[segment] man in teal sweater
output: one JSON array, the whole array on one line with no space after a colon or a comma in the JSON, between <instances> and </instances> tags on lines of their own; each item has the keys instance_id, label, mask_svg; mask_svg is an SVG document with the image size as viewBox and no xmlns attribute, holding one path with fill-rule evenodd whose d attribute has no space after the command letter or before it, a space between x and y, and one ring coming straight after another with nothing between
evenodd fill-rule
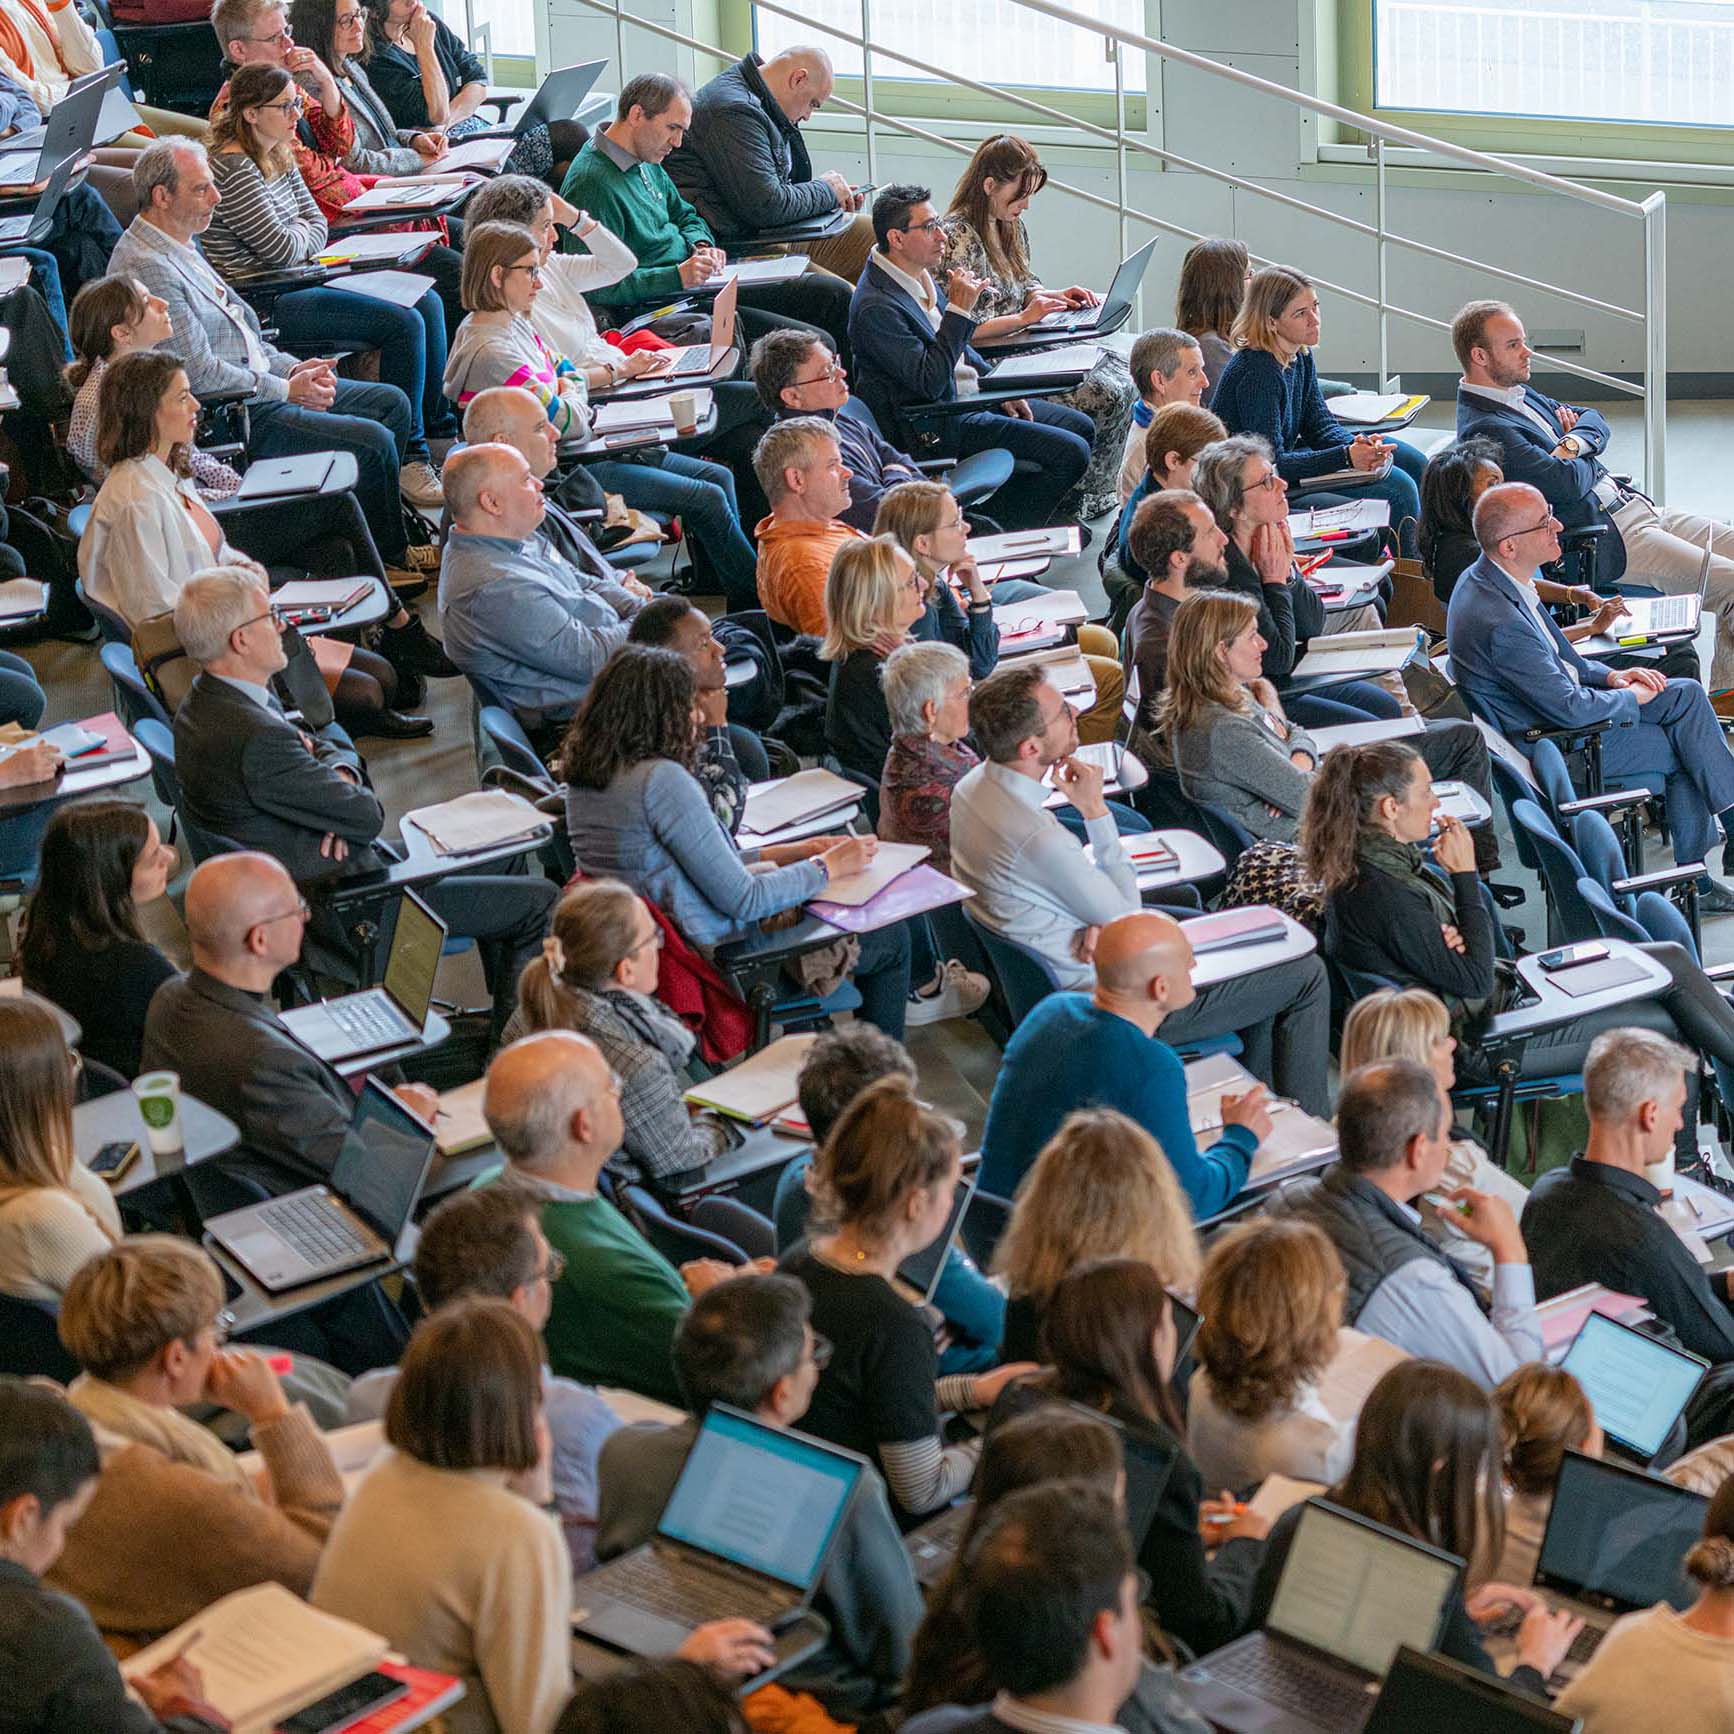
<instances>
[{"instance_id":1,"label":"man in teal sweater","mask_svg":"<svg viewBox=\"0 0 1734 1734\"><path fill-rule=\"evenodd\" d=\"M562 187L562 197L588 212L633 250L639 266L619 280L587 291L590 301L620 316L669 301L707 284L720 288L723 253L698 211L683 198L661 164L683 140L692 118L691 93L679 79L648 72L628 81L619 94L616 120L592 135L572 163ZM742 283L738 294L739 324L747 343L780 325L822 332L845 361L850 284L812 265L802 275L775 283Z\"/></svg>"},{"instance_id":2,"label":"man in teal sweater","mask_svg":"<svg viewBox=\"0 0 1734 1734\"><path fill-rule=\"evenodd\" d=\"M1165 1018L1193 1001L1192 949L1179 922L1152 910L1120 915L1102 927L1095 949L1096 986L1093 993L1056 992L1043 999L1023 1021L1006 1050L992 1093L984 1134L980 1186L989 1193L1009 1198L1068 1113L1080 1108L1103 1107L1120 1111L1150 1132L1166 1154L1198 1218L1212 1216L1230 1203L1244 1185L1252 1157L1272 1126L1261 1084L1239 1097L1224 1096L1222 1136L1201 1153L1191 1129L1183 1064L1155 1034Z\"/></svg>"}]
</instances>

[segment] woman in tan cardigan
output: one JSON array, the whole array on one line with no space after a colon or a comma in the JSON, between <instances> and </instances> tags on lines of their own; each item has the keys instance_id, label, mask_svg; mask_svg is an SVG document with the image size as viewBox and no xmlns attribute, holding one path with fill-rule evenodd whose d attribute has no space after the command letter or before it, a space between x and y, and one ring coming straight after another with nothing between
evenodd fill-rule
<instances>
[{"instance_id":1,"label":"woman in tan cardigan","mask_svg":"<svg viewBox=\"0 0 1734 1734\"><path fill-rule=\"evenodd\" d=\"M344 1496L338 1470L304 1406L289 1404L267 1360L257 1352L224 1349L223 1290L218 1269L198 1247L173 1236L147 1235L125 1241L81 1267L66 1289L59 1320L61 1339L83 1370L67 1394L95 1428L103 1462L95 1497L73 1530L49 1581L85 1604L101 1630L115 1639L144 1640L170 1629L223 1595L268 1580L306 1595L324 1539ZM263 1487L255 1486L220 1440L178 1410L206 1400L244 1415L265 1467Z\"/></svg>"}]
</instances>

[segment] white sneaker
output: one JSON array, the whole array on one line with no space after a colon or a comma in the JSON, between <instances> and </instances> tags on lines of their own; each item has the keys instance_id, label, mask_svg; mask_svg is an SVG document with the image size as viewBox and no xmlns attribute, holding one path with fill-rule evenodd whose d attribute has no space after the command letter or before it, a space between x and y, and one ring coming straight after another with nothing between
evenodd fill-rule
<instances>
[{"instance_id":1,"label":"white sneaker","mask_svg":"<svg viewBox=\"0 0 1734 1734\"><path fill-rule=\"evenodd\" d=\"M419 508L436 508L444 504L443 486L439 475L430 462L424 459L405 463L400 470L400 493L412 505Z\"/></svg>"},{"instance_id":2,"label":"white sneaker","mask_svg":"<svg viewBox=\"0 0 1734 1734\"><path fill-rule=\"evenodd\" d=\"M989 996L990 984L985 976L969 971L959 960L951 959L942 966L940 990L930 995L911 993L906 1010L906 1024L912 1026L970 1016L981 1007Z\"/></svg>"}]
</instances>

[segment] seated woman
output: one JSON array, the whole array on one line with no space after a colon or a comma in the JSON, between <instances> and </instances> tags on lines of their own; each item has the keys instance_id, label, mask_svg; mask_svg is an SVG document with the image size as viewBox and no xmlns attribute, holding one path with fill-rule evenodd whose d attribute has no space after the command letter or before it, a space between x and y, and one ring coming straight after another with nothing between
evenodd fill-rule
<instances>
[{"instance_id":1,"label":"seated woman","mask_svg":"<svg viewBox=\"0 0 1734 1734\"><path fill-rule=\"evenodd\" d=\"M255 63L237 69L210 133L210 165L221 199L200 244L215 268L230 281L307 265L328 248L329 227L297 165L291 147L304 102L293 77L284 67ZM334 288L292 289L276 297L271 311L280 344L294 352L316 355L334 338L378 350L380 382L397 386L409 400L411 423L399 479L404 498L415 507L439 508L444 496L430 458L428 439L454 437L457 421L442 391L447 342L445 311L437 293L429 288L411 308Z\"/></svg>"},{"instance_id":2,"label":"seated woman","mask_svg":"<svg viewBox=\"0 0 1734 1734\"><path fill-rule=\"evenodd\" d=\"M833 1347L803 1423L805 1431L871 1457L885 1478L895 1513L906 1525L964 1493L975 1467L976 1447L943 1444L940 1411L990 1408L1009 1379L1032 1368L1013 1364L983 1373L936 1378L936 1351L931 1326L890 1281L903 1261L938 1238L949 1215L959 1175L959 1145L950 1121L917 1102L908 1079L892 1074L869 1085L844 1110L820 1150L814 1178L827 1231L798 1243L779 1260L779 1268L799 1279L812 1295L812 1328Z\"/></svg>"},{"instance_id":3,"label":"seated woman","mask_svg":"<svg viewBox=\"0 0 1734 1734\"><path fill-rule=\"evenodd\" d=\"M570 728L558 766L566 788L566 826L576 856L589 875L618 877L655 904L689 943L706 949L760 932L760 924L822 896L829 880L859 871L872 858L876 839L826 836L760 850L740 851L719 823L692 767L705 724L691 665L674 650L627 644L600 671ZM901 1040L910 981L909 938L905 924L863 933L852 978L862 995L861 1017Z\"/></svg>"},{"instance_id":4,"label":"seated woman","mask_svg":"<svg viewBox=\"0 0 1734 1734\"><path fill-rule=\"evenodd\" d=\"M1331 1484L1349 1469L1358 1405L1342 1396L1343 1389L1365 1389L1377 1372L1405 1358L1403 1351L1342 1325L1346 1281L1337 1252L1320 1229L1294 1217L1258 1217L1228 1229L1212 1245L1197 1293L1202 1321L1195 1346L1200 1365L1190 1381L1187 1442L1207 1486L1248 1489L1273 1474Z\"/></svg>"},{"instance_id":5,"label":"seated woman","mask_svg":"<svg viewBox=\"0 0 1734 1734\"><path fill-rule=\"evenodd\" d=\"M1502 1550L1504 1513L1499 1484L1499 1428L1491 1399L1464 1374L1441 1363L1414 1359L1387 1371L1370 1392L1357 1424L1352 1465L1326 1496L1333 1504L1463 1558L1465 1594L1451 1598L1438 1648L1439 1654L1489 1674L1497 1672L1477 1629L1518 1611L1524 1616L1515 1644L1516 1665L1507 1682L1517 1689L1545 1699L1545 1682L1563 1660L1583 1622L1564 1612L1552 1613L1540 1594L1489 1578ZM1275 1520L1253 1587L1249 1626L1264 1626L1303 1506L1296 1505Z\"/></svg>"},{"instance_id":6,"label":"seated woman","mask_svg":"<svg viewBox=\"0 0 1734 1734\"><path fill-rule=\"evenodd\" d=\"M215 565L249 564L248 554L227 542L223 525L208 511L191 476L189 455L200 409L178 356L155 349L129 353L109 364L99 396L97 453L108 470L78 548L80 577L87 595L132 624L171 610L188 578ZM324 634L306 640L340 719L351 732L411 737L431 733L431 720L401 714L393 708L403 684L420 697L420 672L453 672L417 618L399 604L383 631L384 656ZM267 558L278 550L246 535L254 550ZM239 534L256 528L245 513L234 521Z\"/></svg>"},{"instance_id":7,"label":"seated woman","mask_svg":"<svg viewBox=\"0 0 1734 1734\"><path fill-rule=\"evenodd\" d=\"M1227 430L1212 412L1185 401L1164 404L1155 412L1144 438L1144 473L1128 499L1118 519L1116 560L1124 575L1141 586L1149 577L1131 545L1130 530L1139 505L1152 493L1170 489L1192 489L1197 457L1206 447L1227 438Z\"/></svg>"},{"instance_id":8,"label":"seated woman","mask_svg":"<svg viewBox=\"0 0 1734 1734\"><path fill-rule=\"evenodd\" d=\"M1350 434L1332 417L1321 391L1313 355L1321 333L1318 295L1311 280L1290 268L1272 265L1253 274L1230 336L1235 350L1218 383L1210 405L1233 434L1256 434L1270 442L1279 474L1290 486L1349 468L1369 478L1346 487L1347 498L1381 498L1391 505L1390 520L1403 555L1414 558L1420 507L1418 485L1426 460L1415 446L1371 434ZM1314 494L1314 503L1340 496Z\"/></svg>"},{"instance_id":9,"label":"seated woman","mask_svg":"<svg viewBox=\"0 0 1734 1734\"><path fill-rule=\"evenodd\" d=\"M1533 1581L1562 1463L1568 1449L1600 1458L1605 1438L1578 1379L1562 1368L1539 1362L1520 1366L1497 1385L1492 1394L1498 1414L1503 1450L1502 1479L1506 1495L1504 1547L1493 1575L1500 1581L1525 1586Z\"/></svg>"},{"instance_id":10,"label":"seated woman","mask_svg":"<svg viewBox=\"0 0 1734 1734\"><path fill-rule=\"evenodd\" d=\"M146 1011L157 988L177 971L160 949L143 938L138 911L162 897L179 861L175 850L162 842L155 820L141 807L125 800L96 798L57 807L44 832L38 878L26 912L18 970L27 989L53 1002L80 1023L82 1054L129 1079L138 1074Z\"/></svg>"},{"instance_id":11,"label":"seated woman","mask_svg":"<svg viewBox=\"0 0 1734 1734\"><path fill-rule=\"evenodd\" d=\"M0 998L0 1195L0 1294L57 1307L72 1277L87 1260L108 1250L122 1235L120 1216L107 1185L75 1155L72 1115L76 1060L66 1047L58 1018L47 1006L28 998Z\"/></svg>"},{"instance_id":12,"label":"seated woman","mask_svg":"<svg viewBox=\"0 0 1734 1734\"><path fill-rule=\"evenodd\" d=\"M843 768L874 787L878 784L891 744L892 728L881 684L881 673L888 655L903 643L923 614L922 585L912 560L888 534L844 542L832 556L825 587L826 631L817 654L831 665L825 719L825 742Z\"/></svg>"},{"instance_id":13,"label":"seated woman","mask_svg":"<svg viewBox=\"0 0 1734 1734\"><path fill-rule=\"evenodd\" d=\"M1713 1734L1728 1727L1734 1714L1734 1479L1724 1482L1705 1510L1702 1539L1684 1557L1684 1574L1699 1586L1697 1597L1683 1614L1664 1602L1617 1620L1584 1668L1560 1694L1555 1706L1563 1716L1581 1718L1582 1734L1620 1734L1656 1721L1658 1702L1665 1697L1669 1734Z\"/></svg>"},{"instance_id":14,"label":"seated woman","mask_svg":"<svg viewBox=\"0 0 1734 1734\"><path fill-rule=\"evenodd\" d=\"M987 283L972 312L978 323L970 341L977 343L1026 330L1051 312L1095 306L1102 298L1084 286L1047 291L1033 271L1024 214L1049 177L1034 147L1017 135L1003 134L983 140L958 180L943 223L945 271L961 269ZM1103 347L1095 366L1078 386L1050 401L1088 415L1093 425L1090 463L1079 485L1078 517L1092 520L1114 509L1118 499L1117 480L1121 454L1137 397L1127 364L1118 351Z\"/></svg>"},{"instance_id":15,"label":"seated woman","mask_svg":"<svg viewBox=\"0 0 1734 1734\"><path fill-rule=\"evenodd\" d=\"M1210 409L1222 376L1234 352L1232 332L1253 273L1249 251L1243 242L1225 237L1207 237L1194 243L1184 255L1176 288L1175 327L1193 337L1199 344L1207 377L1201 406Z\"/></svg>"},{"instance_id":16,"label":"seated woman","mask_svg":"<svg viewBox=\"0 0 1734 1734\"><path fill-rule=\"evenodd\" d=\"M587 439L592 424L588 392L656 371L642 353L630 357L599 339L578 284L596 287L629 271L633 256L609 231L566 206L593 255L574 256L558 253L554 195L535 181L513 177L485 186L467 210L463 302L469 311L454 340L443 389L460 405L492 386L515 386L534 392L560 440ZM728 594L755 594L756 553L741 528L733 476L726 466L682 453L656 450L584 465L584 480L618 494L631 508L680 518Z\"/></svg>"},{"instance_id":17,"label":"seated woman","mask_svg":"<svg viewBox=\"0 0 1734 1734\"><path fill-rule=\"evenodd\" d=\"M1151 1442L1173 1463L1138 1559L1151 1578L1147 1604L1167 1631L1201 1654L1220 1646L1241 1631L1247 1588L1259 1559L1267 1520L1252 1511L1235 1509L1232 1498L1204 1498L1204 1483L1184 1444L1184 1428L1171 1387L1178 1350L1174 1315L1160 1274L1142 1259L1120 1257L1085 1264L1059 1282L1041 1328L1045 1371L1027 1384L1105 1414L1132 1435ZM1207 1558L1204 1536L1206 1521L1216 1552Z\"/></svg>"},{"instance_id":18,"label":"seated woman","mask_svg":"<svg viewBox=\"0 0 1734 1734\"><path fill-rule=\"evenodd\" d=\"M99 392L111 362L136 350L151 350L166 342L173 333L166 303L132 278L115 275L85 285L71 305L69 332L76 360L65 371L66 386L74 393L66 448L91 482L100 487L109 469L97 454ZM208 503L231 498L240 487L241 476L228 465L191 445L187 453L193 480L201 498Z\"/></svg>"},{"instance_id":19,"label":"seated woman","mask_svg":"<svg viewBox=\"0 0 1734 1734\"><path fill-rule=\"evenodd\" d=\"M328 1529L343 1500L343 1485L328 1448L304 1406L290 1405L265 1355L226 1347L223 1277L207 1255L187 1240L150 1234L123 1241L80 1267L67 1286L58 1318L61 1341L83 1370L68 1390L70 1400L97 1428L104 1459L95 1497L74 1528L49 1581L84 1604L102 1631L143 1639L177 1626L226 1593L269 1580L306 1595ZM201 1400L241 1413L265 1465L261 1488L217 1437L179 1411Z\"/></svg>"},{"instance_id":20,"label":"seated woman","mask_svg":"<svg viewBox=\"0 0 1734 1734\"><path fill-rule=\"evenodd\" d=\"M909 643L892 651L881 671L881 690L890 725L890 743L879 780L880 800L877 834L884 840L927 846L931 864L942 872L951 872L949 817L953 790L962 777L981 761L968 742L971 677L965 653L948 643Z\"/></svg>"},{"instance_id":21,"label":"seated woman","mask_svg":"<svg viewBox=\"0 0 1734 1734\"><path fill-rule=\"evenodd\" d=\"M724 1118L704 1111L690 1115L682 1098L686 1068L696 1045L694 1034L655 999L662 944L662 931L640 898L618 880L598 879L576 883L555 908L541 958L528 964L518 986L518 1007L503 1033L503 1044L549 1028L573 1030L594 1041L620 1081L620 1106L624 1126L619 1154L610 1160L610 1172L660 1188L675 1188L699 1178L712 1159L738 1142Z\"/></svg>"}]
</instances>

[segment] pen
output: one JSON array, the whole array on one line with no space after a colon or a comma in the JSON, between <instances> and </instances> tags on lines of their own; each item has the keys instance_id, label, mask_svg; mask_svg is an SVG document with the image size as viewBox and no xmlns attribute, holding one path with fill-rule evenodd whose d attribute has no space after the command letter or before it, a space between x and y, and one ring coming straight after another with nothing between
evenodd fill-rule
<instances>
[{"instance_id":1,"label":"pen","mask_svg":"<svg viewBox=\"0 0 1734 1734\"><path fill-rule=\"evenodd\" d=\"M1211 1513L1204 1515L1204 1522L1214 1525L1226 1525L1236 1520L1239 1516L1244 1515L1248 1508L1244 1502L1235 1501L1231 1511Z\"/></svg>"},{"instance_id":2,"label":"pen","mask_svg":"<svg viewBox=\"0 0 1734 1734\"><path fill-rule=\"evenodd\" d=\"M1303 577L1309 577L1332 558L1332 553L1329 549L1320 554L1299 562L1299 569Z\"/></svg>"},{"instance_id":3,"label":"pen","mask_svg":"<svg viewBox=\"0 0 1734 1734\"><path fill-rule=\"evenodd\" d=\"M1351 534L1348 530L1339 529L1320 532L1311 535L1311 539L1323 542L1335 542L1349 539Z\"/></svg>"}]
</instances>

